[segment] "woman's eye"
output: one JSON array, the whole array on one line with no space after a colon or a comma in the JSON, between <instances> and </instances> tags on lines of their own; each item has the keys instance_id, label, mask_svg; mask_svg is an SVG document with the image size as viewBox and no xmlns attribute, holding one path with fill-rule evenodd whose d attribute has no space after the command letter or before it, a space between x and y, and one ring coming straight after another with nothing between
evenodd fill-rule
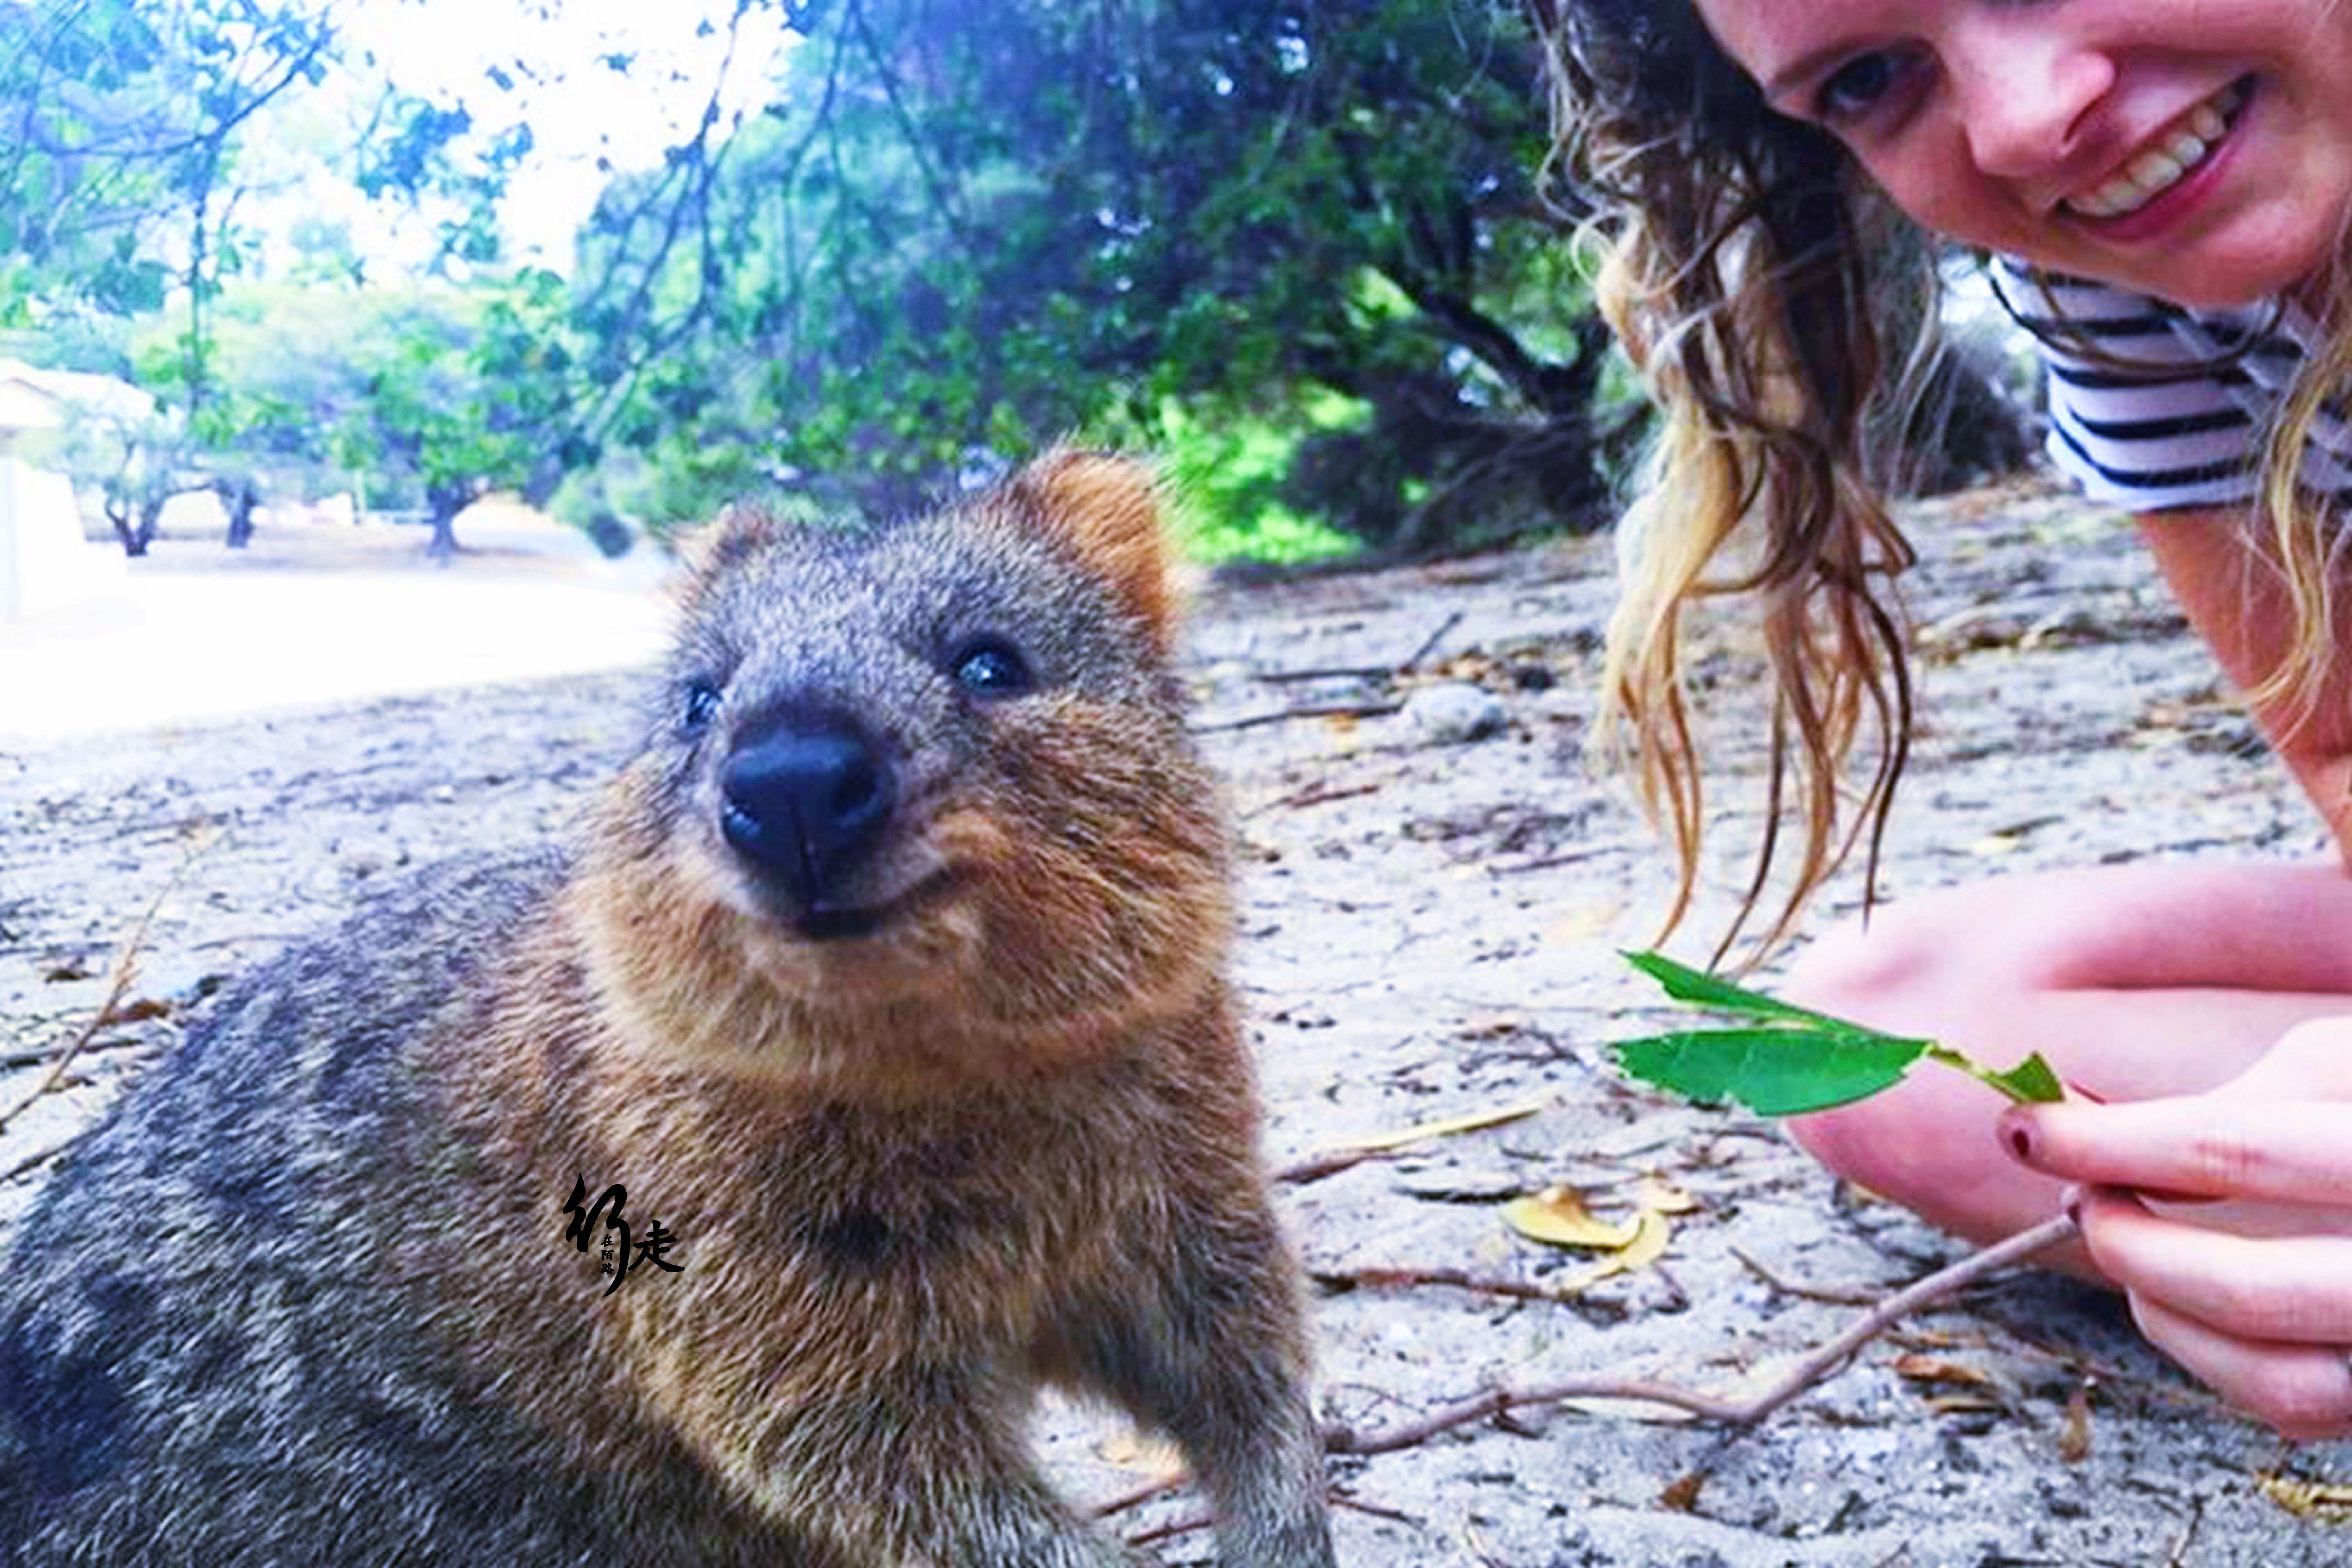
<instances>
[{"instance_id":1,"label":"woman's eye","mask_svg":"<svg viewBox=\"0 0 2352 1568\"><path fill-rule=\"evenodd\" d=\"M985 636L971 639L959 647L949 662L952 678L968 691L981 697L1000 698L1022 695L1034 689L1036 681L1028 663L1018 648L1003 637Z\"/></svg>"},{"instance_id":2,"label":"woman's eye","mask_svg":"<svg viewBox=\"0 0 2352 1568\"><path fill-rule=\"evenodd\" d=\"M698 734L707 729L719 711L722 700L720 689L711 682L698 680L686 683L681 717L685 730L690 734Z\"/></svg>"},{"instance_id":3,"label":"woman's eye","mask_svg":"<svg viewBox=\"0 0 2352 1568\"><path fill-rule=\"evenodd\" d=\"M1849 59L1822 82L1815 94L1815 110L1824 122L1832 124L1861 119L1894 95L1902 86L1916 62L1903 51L1878 50Z\"/></svg>"}]
</instances>

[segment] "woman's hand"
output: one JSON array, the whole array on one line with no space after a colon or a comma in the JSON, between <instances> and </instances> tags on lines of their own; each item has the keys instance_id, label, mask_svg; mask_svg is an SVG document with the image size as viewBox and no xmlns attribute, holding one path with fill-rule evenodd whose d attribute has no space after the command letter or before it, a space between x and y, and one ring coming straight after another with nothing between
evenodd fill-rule
<instances>
[{"instance_id":1,"label":"woman's hand","mask_svg":"<svg viewBox=\"0 0 2352 1568\"><path fill-rule=\"evenodd\" d=\"M2247 1071L2207 1094L2106 1105L2074 1102L2011 1110L2000 1129L2009 1149L2032 1168L2084 1185L2078 1214L2086 1247L2103 1274L2126 1291L2135 1317L2149 1340L2231 1402L2292 1438L2352 1436L2352 1016L2321 1019L2292 1029Z\"/></svg>"}]
</instances>

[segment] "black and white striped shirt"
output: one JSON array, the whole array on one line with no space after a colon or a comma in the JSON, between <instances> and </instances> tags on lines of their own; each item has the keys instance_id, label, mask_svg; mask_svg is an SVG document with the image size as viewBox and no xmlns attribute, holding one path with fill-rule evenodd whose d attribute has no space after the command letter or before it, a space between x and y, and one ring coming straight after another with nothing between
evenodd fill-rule
<instances>
[{"instance_id":1,"label":"black and white striped shirt","mask_svg":"<svg viewBox=\"0 0 2352 1568\"><path fill-rule=\"evenodd\" d=\"M2263 431L2319 335L2309 317L2294 305L2195 311L2097 283L2045 276L2036 279L2006 261L1999 265L2002 292L2039 342L2048 372L2049 457L2093 499L2136 511L2246 503L2258 488ZM2303 460L2305 484L2352 499L2352 436L2344 420L2323 411Z\"/></svg>"}]
</instances>

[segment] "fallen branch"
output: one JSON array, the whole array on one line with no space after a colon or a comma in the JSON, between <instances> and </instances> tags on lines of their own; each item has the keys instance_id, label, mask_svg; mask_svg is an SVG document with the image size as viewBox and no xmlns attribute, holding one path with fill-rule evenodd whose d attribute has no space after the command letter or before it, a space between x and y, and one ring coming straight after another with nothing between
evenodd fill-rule
<instances>
[{"instance_id":1,"label":"fallen branch","mask_svg":"<svg viewBox=\"0 0 2352 1568\"><path fill-rule=\"evenodd\" d=\"M1662 1405L1729 1426L1754 1426L1839 1368L1864 1344L1916 1309L2063 1241L2075 1233L2073 1220L2063 1215L1939 1270L1887 1298L1829 1342L1806 1355L1788 1373L1757 1394L1740 1399L1643 1380L1586 1377L1523 1390L1500 1386L1388 1431L1360 1435L1345 1426L1326 1430L1326 1446L1328 1452L1359 1455L1383 1453L1416 1445L1439 1433L1522 1408L1584 1398L1609 1398Z\"/></svg>"},{"instance_id":2,"label":"fallen branch","mask_svg":"<svg viewBox=\"0 0 2352 1568\"><path fill-rule=\"evenodd\" d=\"M1391 1428L1362 1434L1343 1424L1325 1427L1321 1435L1326 1453L1362 1457L1410 1448L1453 1429L1502 1418L1511 1412L1579 1399L1607 1399L1659 1405L1736 1428L1753 1426L1836 1371L1864 1344L1912 1312L2064 1241L2076 1233L2073 1218L2062 1215L1937 1271L1888 1297L1759 1393L1744 1397L1708 1393L1650 1380L1599 1377L1571 1379L1528 1388L1495 1387ZM1097 1518L1124 1511L1185 1484L1186 1476L1160 1479L1100 1504L1093 1511ZM1181 1522L1159 1528L1139 1541L1200 1527L1197 1523ZM1540 1287L1524 1287L1506 1293L1548 1295ZM1433 1283L1455 1283L1434 1278L1450 1270L1422 1271Z\"/></svg>"}]
</instances>

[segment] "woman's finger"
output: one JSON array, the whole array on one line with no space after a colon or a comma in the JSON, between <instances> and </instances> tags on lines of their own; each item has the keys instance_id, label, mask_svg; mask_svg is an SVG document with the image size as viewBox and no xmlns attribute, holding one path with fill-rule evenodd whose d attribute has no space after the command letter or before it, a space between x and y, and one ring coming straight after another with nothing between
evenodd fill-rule
<instances>
[{"instance_id":1,"label":"woman's finger","mask_svg":"<svg viewBox=\"0 0 2352 1568\"><path fill-rule=\"evenodd\" d=\"M2352 1345L2352 1237L2330 1236L2248 1237L2158 1217L2126 1193L2095 1189L2084 1194L2076 1209L2085 1245L2103 1274L2128 1291L2239 1341L2324 1347L2341 1359Z\"/></svg>"},{"instance_id":2,"label":"woman's finger","mask_svg":"<svg viewBox=\"0 0 2352 1568\"><path fill-rule=\"evenodd\" d=\"M1999 1132L2010 1151L2029 1166L2066 1181L2216 1197L2239 1197L2352 1210L2352 1140L2345 1135L2352 1107L2340 1100L2254 1100L2215 1094L2103 1105L2058 1104L2015 1108L2002 1117Z\"/></svg>"},{"instance_id":3,"label":"woman's finger","mask_svg":"<svg viewBox=\"0 0 2352 1568\"><path fill-rule=\"evenodd\" d=\"M2270 1343L2240 1339L2135 1292L2129 1299L2136 1320L2151 1342L2234 1405L2293 1439L2315 1440L2352 1436L2352 1353L2338 1346Z\"/></svg>"}]
</instances>

